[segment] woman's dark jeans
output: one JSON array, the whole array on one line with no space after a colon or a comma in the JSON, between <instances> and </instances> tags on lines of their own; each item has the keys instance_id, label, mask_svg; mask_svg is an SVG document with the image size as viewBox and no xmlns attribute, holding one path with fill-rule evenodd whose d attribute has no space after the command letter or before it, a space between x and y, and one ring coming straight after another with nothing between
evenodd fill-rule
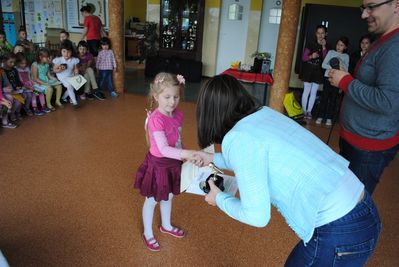
<instances>
[{"instance_id":1,"label":"woman's dark jeans","mask_svg":"<svg viewBox=\"0 0 399 267\"><path fill-rule=\"evenodd\" d=\"M345 266L355 267L364 265L369 257L374 251L381 229L381 224L378 212L370 195L366 190L363 200L358 204L347 214L339 219L325 225L316 228L313 236L309 242L305 246L302 240L298 243L289 256L285 264L286 267L318 266L323 267L328 267L332 266L336 267Z\"/></svg>"}]
</instances>

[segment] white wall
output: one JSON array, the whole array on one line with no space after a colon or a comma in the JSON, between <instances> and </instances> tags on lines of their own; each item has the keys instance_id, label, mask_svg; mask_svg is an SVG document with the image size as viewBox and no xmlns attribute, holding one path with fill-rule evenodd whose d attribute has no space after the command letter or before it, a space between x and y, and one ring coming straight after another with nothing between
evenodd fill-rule
<instances>
[{"instance_id":1,"label":"white wall","mask_svg":"<svg viewBox=\"0 0 399 267\"><path fill-rule=\"evenodd\" d=\"M275 68L274 67L277 45L279 29L279 24L273 24L269 23L269 19L270 9L275 8L282 8L282 1L272 0L264 0L263 2L261 22L258 49L259 52L271 52L272 56L271 68ZM280 2L280 5L277 3Z\"/></svg>"},{"instance_id":2,"label":"white wall","mask_svg":"<svg viewBox=\"0 0 399 267\"><path fill-rule=\"evenodd\" d=\"M230 67L232 61L238 61L245 62L245 57L247 34L248 30L249 12L250 2L247 0L222 0L222 6L220 20L220 27L218 43L217 57L216 74L219 74ZM241 4L244 8L243 13L242 20L228 20L228 8L229 4L235 4L234 3ZM203 53L207 53L204 50Z\"/></svg>"}]
</instances>

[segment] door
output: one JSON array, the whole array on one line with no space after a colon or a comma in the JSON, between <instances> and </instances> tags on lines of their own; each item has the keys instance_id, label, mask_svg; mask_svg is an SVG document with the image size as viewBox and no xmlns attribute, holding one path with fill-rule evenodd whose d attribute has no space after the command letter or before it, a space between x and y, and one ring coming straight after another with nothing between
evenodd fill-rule
<instances>
[{"instance_id":1,"label":"door","mask_svg":"<svg viewBox=\"0 0 399 267\"><path fill-rule=\"evenodd\" d=\"M230 67L231 62L236 61L240 61L244 64L246 45L249 13L250 1L246 0L223 0L220 19L220 28L218 42L216 70L216 74L219 74Z\"/></svg>"}]
</instances>

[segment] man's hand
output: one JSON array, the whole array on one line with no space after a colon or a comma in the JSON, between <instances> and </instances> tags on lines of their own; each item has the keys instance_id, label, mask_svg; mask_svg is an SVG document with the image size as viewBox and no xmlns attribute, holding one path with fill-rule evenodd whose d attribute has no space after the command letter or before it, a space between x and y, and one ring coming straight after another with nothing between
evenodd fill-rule
<instances>
[{"instance_id":1,"label":"man's hand","mask_svg":"<svg viewBox=\"0 0 399 267\"><path fill-rule=\"evenodd\" d=\"M339 84L343 77L349 74L348 72L342 70L332 69L331 69L328 74L329 79L328 79L332 86L338 87Z\"/></svg>"}]
</instances>

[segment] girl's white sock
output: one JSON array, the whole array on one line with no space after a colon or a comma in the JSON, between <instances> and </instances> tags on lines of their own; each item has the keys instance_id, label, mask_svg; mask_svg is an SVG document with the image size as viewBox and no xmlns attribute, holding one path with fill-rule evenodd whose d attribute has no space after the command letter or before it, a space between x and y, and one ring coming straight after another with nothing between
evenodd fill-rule
<instances>
[{"instance_id":1,"label":"girl's white sock","mask_svg":"<svg viewBox=\"0 0 399 267\"><path fill-rule=\"evenodd\" d=\"M144 234L146 239L148 239L154 236L153 233L152 227L153 221L154 209L157 203L153 197L149 197L151 198L146 198L144 203L142 212L144 229Z\"/></svg>"},{"instance_id":2,"label":"girl's white sock","mask_svg":"<svg viewBox=\"0 0 399 267\"><path fill-rule=\"evenodd\" d=\"M172 229L171 220L171 216L172 204L173 194L171 193L169 193L169 199L166 201L160 201L160 208L162 223L162 227L167 230L171 230Z\"/></svg>"}]
</instances>

